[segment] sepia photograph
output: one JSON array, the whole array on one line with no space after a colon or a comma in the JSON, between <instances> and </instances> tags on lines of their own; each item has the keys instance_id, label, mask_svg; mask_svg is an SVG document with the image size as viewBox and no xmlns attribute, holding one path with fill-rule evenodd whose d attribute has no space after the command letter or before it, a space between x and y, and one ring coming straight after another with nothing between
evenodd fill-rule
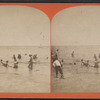
<instances>
[{"instance_id":1,"label":"sepia photograph","mask_svg":"<svg viewBox=\"0 0 100 100\"><path fill-rule=\"evenodd\" d=\"M50 91L50 21L48 17L45 13L38 9L26 6L8 5L0 6L0 92L3 93L49 93Z\"/></svg>"},{"instance_id":2,"label":"sepia photograph","mask_svg":"<svg viewBox=\"0 0 100 100\"><path fill-rule=\"evenodd\" d=\"M51 72L52 78L52 93L88 93L86 92L93 93L100 92L100 20L99 22L100 14L100 6L74 6L76 7L72 7L64 9L58 12L54 17L51 23L51 34L52 38L51 45L51 56L52 74Z\"/></svg>"}]
</instances>

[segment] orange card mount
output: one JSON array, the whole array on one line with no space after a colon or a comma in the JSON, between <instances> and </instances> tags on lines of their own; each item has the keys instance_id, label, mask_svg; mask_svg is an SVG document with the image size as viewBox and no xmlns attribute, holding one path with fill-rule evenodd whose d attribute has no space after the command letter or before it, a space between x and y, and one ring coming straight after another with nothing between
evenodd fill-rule
<instances>
[{"instance_id":1,"label":"orange card mount","mask_svg":"<svg viewBox=\"0 0 100 100\"><path fill-rule=\"evenodd\" d=\"M16 5L25 6L32 7L38 9L42 11L47 15L50 20L51 23L52 19L55 15L56 14L60 11L66 8L68 8L78 6L86 6L84 5L88 6L92 5L92 6L96 5L94 6L100 6L100 4L98 3L0 3L0 6L5 5ZM100 98L100 93L53 93L49 92L51 93L0 93L0 98ZM51 39L50 40L51 42ZM51 74L50 75L51 77Z\"/></svg>"}]
</instances>

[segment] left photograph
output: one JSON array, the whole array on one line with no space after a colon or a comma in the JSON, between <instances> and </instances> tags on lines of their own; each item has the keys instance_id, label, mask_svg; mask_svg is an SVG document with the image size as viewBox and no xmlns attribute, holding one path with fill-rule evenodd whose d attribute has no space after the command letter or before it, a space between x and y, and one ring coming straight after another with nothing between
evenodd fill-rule
<instances>
[{"instance_id":1,"label":"left photograph","mask_svg":"<svg viewBox=\"0 0 100 100\"><path fill-rule=\"evenodd\" d=\"M48 17L45 13L38 9L26 6L10 5L1 5L0 8L0 92L3 93L50 93L50 21Z\"/></svg>"}]
</instances>

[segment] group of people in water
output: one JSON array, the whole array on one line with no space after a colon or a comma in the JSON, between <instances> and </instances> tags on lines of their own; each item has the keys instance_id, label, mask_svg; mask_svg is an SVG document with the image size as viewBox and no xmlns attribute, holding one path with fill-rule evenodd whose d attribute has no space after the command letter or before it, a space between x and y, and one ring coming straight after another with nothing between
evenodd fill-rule
<instances>
[{"instance_id":1,"label":"group of people in water","mask_svg":"<svg viewBox=\"0 0 100 100\"><path fill-rule=\"evenodd\" d=\"M95 71L97 75L98 73L99 75L99 67L100 59L99 61L100 57L100 53L98 57L97 57L95 53L94 55L94 61L91 62L95 64L92 64L91 66L90 60L86 60L82 59L80 61L76 61L75 57L76 59L75 55L74 50L71 54L72 59L73 59L71 64L78 66L77 64L80 62L82 64L79 66L83 66L87 68L88 71L90 67L93 67L97 70ZM60 74L62 79L63 78L64 78L63 72L62 68L63 70L63 66L64 60L60 60L58 56L58 53L59 49L58 49L54 52L55 53L51 52L52 64L55 70L56 74L56 78L58 78L58 71Z\"/></svg>"},{"instance_id":2,"label":"group of people in water","mask_svg":"<svg viewBox=\"0 0 100 100\"><path fill-rule=\"evenodd\" d=\"M9 67L16 68L17 70L18 67L19 62L17 61L22 59L22 55L20 54L19 53L17 57L16 58L15 53L12 58L13 58L14 63L13 66L11 66L7 63L9 63L9 61L6 61L6 62L1 59L0 64L1 62L2 66L7 67L5 68ZM28 64L28 68L32 70L34 61L35 60L37 59L37 54L31 55L33 54L29 54L30 59L29 60L27 63ZM25 55L27 55L26 53Z\"/></svg>"},{"instance_id":3,"label":"group of people in water","mask_svg":"<svg viewBox=\"0 0 100 100\"><path fill-rule=\"evenodd\" d=\"M97 58L96 54L94 54L94 61L91 61L95 64L93 65L90 64L90 60L86 60L86 61L82 59L81 60L81 66L83 66L87 67L88 70L89 68L90 67L94 67L96 70L96 74L99 74L99 66L100 60L99 62L100 57L100 53L98 57Z\"/></svg>"}]
</instances>

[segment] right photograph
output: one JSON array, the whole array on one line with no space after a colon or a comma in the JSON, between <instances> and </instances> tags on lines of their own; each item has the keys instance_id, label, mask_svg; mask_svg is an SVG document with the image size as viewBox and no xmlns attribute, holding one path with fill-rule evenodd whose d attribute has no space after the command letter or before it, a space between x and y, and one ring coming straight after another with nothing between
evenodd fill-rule
<instances>
[{"instance_id":1,"label":"right photograph","mask_svg":"<svg viewBox=\"0 0 100 100\"><path fill-rule=\"evenodd\" d=\"M100 6L74 6L76 7L72 7L64 9L58 12L53 18L51 22L51 64L52 66L51 71L51 92L54 93L70 93L91 92L95 93L96 92L100 92Z\"/></svg>"}]
</instances>

